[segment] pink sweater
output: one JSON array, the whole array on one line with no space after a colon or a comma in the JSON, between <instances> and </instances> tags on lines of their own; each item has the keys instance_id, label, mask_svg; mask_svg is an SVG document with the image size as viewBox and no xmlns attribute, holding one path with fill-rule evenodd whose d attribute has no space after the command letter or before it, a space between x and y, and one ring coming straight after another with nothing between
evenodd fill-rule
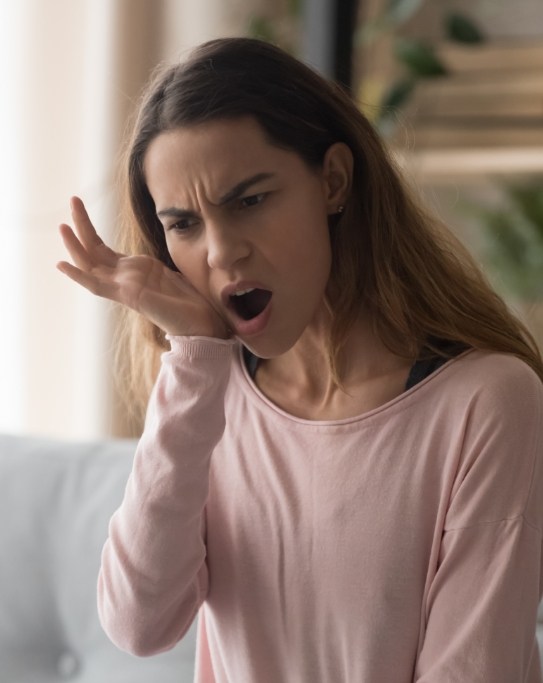
<instances>
[{"instance_id":1,"label":"pink sweater","mask_svg":"<svg viewBox=\"0 0 543 683\"><path fill-rule=\"evenodd\" d=\"M356 418L317 422L294 418L267 400L252 383L241 362L239 344L202 338L172 338L172 351L165 354L122 505L112 518L99 579L99 610L104 628L118 647L144 656L172 648L200 613L196 680L201 683L537 683L542 680L535 636L536 615L542 580L543 477L543 385L528 367L513 357L471 351L451 361L421 383L385 405Z\"/></svg>"}]
</instances>

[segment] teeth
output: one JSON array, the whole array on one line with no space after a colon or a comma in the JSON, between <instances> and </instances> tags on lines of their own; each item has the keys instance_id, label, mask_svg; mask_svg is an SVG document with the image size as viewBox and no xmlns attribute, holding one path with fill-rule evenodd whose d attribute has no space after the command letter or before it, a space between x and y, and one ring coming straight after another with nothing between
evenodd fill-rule
<instances>
[{"instance_id":1,"label":"teeth","mask_svg":"<svg viewBox=\"0 0 543 683\"><path fill-rule=\"evenodd\" d=\"M242 296L253 291L254 291L255 288L249 288L247 289L238 291L232 294L231 296Z\"/></svg>"}]
</instances>

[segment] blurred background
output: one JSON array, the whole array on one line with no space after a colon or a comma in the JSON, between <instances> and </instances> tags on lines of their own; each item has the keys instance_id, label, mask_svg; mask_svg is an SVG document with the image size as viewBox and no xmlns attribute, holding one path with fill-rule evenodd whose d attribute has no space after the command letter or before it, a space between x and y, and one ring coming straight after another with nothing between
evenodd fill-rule
<instances>
[{"instance_id":1,"label":"blurred background","mask_svg":"<svg viewBox=\"0 0 543 683\"><path fill-rule=\"evenodd\" d=\"M70 221L68 200L75 193L83 198L104 240L114 242L118 211L116 178L125 132L142 87L159 61L181 59L193 45L214 37L246 34L275 42L349 88L363 111L370 117L390 145L408 177L432 207L468 244L496 285L542 341L543 337L543 7L539 0L244 0L20 0L0 5L0 51L3 67L1 144L0 271L2 334L0 338L0 432L21 433L72 439L134 435L139 429L127 420L112 377L115 314L112 306L89 295L55 271L56 261L66 258L58 234L58 223Z\"/></svg>"}]
</instances>

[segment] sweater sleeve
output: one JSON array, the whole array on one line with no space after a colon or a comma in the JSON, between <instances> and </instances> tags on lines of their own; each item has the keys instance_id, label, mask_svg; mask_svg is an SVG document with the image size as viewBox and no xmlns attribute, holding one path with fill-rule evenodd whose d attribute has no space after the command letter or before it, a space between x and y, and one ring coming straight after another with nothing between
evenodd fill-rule
<instances>
[{"instance_id":1,"label":"sweater sleeve","mask_svg":"<svg viewBox=\"0 0 543 683\"><path fill-rule=\"evenodd\" d=\"M415 678L416 683L533 683L541 680L536 634L537 608L541 595L542 573L543 481L543 386L532 372L524 369L519 373L507 373L497 381L487 376L485 389L470 402L463 441L459 446L460 456L444 527L437 570L427 598L425 634L418 660Z\"/></svg>"},{"instance_id":2,"label":"sweater sleeve","mask_svg":"<svg viewBox=\"0 0 543 683\"><path fill-rule=\"evenodd\" d=\"M207 592L207 575L204 518L211 455L224 430L224 400L235 342L193 337L171 337L171 351L163 353L161 368L149 402L144 431L137 448L122 504L111 519L108 538L104 546L98 582L98 610L102 625L109 637L119 648L142 656L155 654L173 647L189 628Z\"/></svg>"}]
</instances>

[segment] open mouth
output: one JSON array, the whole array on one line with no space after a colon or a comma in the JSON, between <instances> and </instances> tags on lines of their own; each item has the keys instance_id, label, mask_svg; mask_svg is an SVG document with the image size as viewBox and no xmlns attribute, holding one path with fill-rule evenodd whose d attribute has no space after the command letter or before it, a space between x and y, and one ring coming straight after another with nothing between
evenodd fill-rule
<instances>
[{"instance_id":1,"label":"open mouth","mask_svg":"<svg viewBox=\"0 0 543 683\"><path fill-rule=\"evenodd\" d=\"M246 321L251 320L259 315L264 311L271 299L272 293L267 290L256 288L238 292L229 297L232 308L239 317Z\"/></svg>"}]
</instances>

